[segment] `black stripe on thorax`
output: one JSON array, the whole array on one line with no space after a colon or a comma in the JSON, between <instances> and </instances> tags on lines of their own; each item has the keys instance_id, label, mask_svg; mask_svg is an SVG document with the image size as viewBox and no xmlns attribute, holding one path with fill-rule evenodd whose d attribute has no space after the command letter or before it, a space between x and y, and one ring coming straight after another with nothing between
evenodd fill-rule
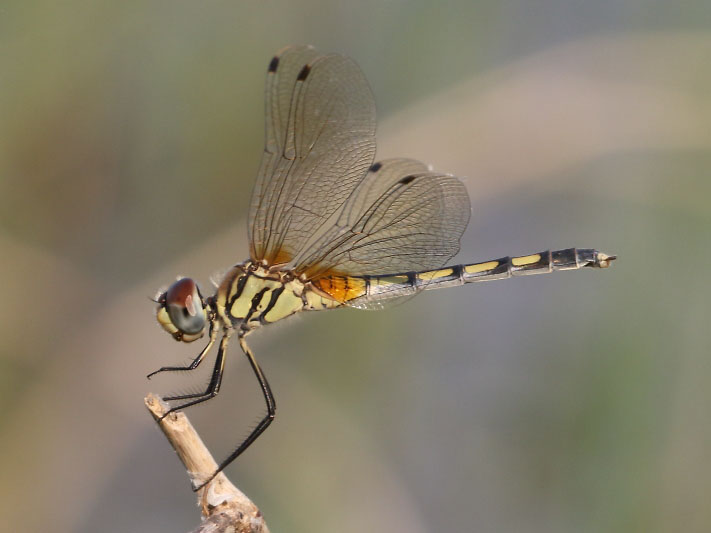
<instances>
[{"instance_id":1,"label":"black stripe on thorax","mask_svg":"<svg viewBox=\"0 0 711 533\"><path fill-rule=\"evenodd\" d=\"M244 319L244 322L249 322L249 321L256 310L264 295L269 289L267 286L255 294L251 301L251 306Z\"/></svg>"},{"instance_id":2,"label":"black stripe on thorax","mask_svg":"<svg viewBox=\"0 0 711 533\"><path fill-rule=\"evenodd\" d=\"M272 309L285 289L283 285L275 289L272 292L269 303L263 312L260 314L259 319L262 324L265 324L265 317Z\"/></svg>"},{"instance_id":3,"label":"black stripe on thorax","mask_svg":"<svg viewBox=\"0 0 711 533\"><path fill-rule=\"evenodd\" d=\"M239 299L243 291L245 286L248 279L251 274L247 273L240 276L240 278L237 282L237 286L236 291L232 299L230 300L229 304L230 308L235 301Z\"/></svg>"}]
</instances>

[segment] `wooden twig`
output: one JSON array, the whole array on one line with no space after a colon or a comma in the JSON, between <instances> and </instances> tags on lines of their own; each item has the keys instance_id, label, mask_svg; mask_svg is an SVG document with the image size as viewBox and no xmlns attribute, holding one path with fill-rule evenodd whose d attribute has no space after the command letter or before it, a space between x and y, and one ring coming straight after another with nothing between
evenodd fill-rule
<instances>
[{"instance_id":1,"label":"wooden twig","mask_svg":"<svg viewBox=\"0 0 711 533\"><path fill-rule=\"evenodd\" d=\"M202 509L203 523L192 533L216 533L220 532L241 533L270 533L261 513L254 503L235 487L224 474L220 472L215 479L197 493L198 505ZM192 487L197 487L215 471L218 466L194 428L185 415L181 412L171 414L161 421L160 419L170 407L154 394L150 393L144 400L147 407L186 468Z\"/></svg>"}]
</instances>

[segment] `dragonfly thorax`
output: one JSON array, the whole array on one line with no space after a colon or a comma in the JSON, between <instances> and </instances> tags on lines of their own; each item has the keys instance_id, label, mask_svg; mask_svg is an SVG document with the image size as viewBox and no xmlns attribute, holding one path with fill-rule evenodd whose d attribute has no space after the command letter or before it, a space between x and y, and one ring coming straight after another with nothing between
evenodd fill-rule
<instances>
[{"instance_id":1,"label":"dragonfly thorax","mask_svg":"<svg viewBox=\"0 0 711 533\"><path fill-rule=\"evenodd\" d=\"M250 331L260 326L279 321L303 310L316 310L337 307L339 303L325 298L316 292L310 283L302 281L293 271L272 269L250 262L246 262L234 266L224 277L218 288L215 300L215 310L226 327L238 328L245 332Z\"/></svg>"}]
</instances>

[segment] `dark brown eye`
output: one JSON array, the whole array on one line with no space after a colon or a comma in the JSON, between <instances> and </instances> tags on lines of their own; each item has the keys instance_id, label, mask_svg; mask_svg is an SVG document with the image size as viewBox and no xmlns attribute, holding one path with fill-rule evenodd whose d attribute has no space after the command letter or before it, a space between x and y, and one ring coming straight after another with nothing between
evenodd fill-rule
<instances>
[{"instance_id":1,"label":"dark brown eye","mask_svg":"<svg viewBox=\"0 0 711 533\"><path fill-rule=\"evenodd\" d=\"M174 326L179 330L187 334L196 334L200 332L204 329L206 322L206 315L198 288L195 282L189 278L182 278L171 285L166 293L165 300L165 307Z\"/></svg>"}]
</instances>

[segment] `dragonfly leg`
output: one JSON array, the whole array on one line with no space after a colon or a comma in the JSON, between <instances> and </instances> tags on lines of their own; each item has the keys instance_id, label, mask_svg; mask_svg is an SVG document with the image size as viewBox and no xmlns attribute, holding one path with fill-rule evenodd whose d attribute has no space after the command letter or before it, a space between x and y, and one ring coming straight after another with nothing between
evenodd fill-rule
<instances>
[{"instance_id":1,"label":"dragonfly leg","mask_svg":"<svg viewBox=\"0 0 711 533\"><path fill-rule=\"evenodd\" d=\"M197 491L204 487L213 480L216 476L242 453L259 437L275 418L276 406L275 400L268 382L255 358L253 353L246 343L243 335L240 335L239 340L242 349L247 357L254 372L260 384L263 393L267 408L266 414L243 442L225 459L221 462L216 470L211 474L209 478L192 490Z\"/></svg>"},{"instance_id":2,"label":"dragonfly leg","mask_svg":"<svg viewBox=\"0 0 711 533\"><path fill-rule=\"evenodd\" d=\"M161 420L172 413L203 402L215 397L219 391L224 371L224 367L226 348L229 341L229 334L225 334L222 339L219 347L211 378L206 389L201 393L171 396L163 398L165 401L184 400L194 398L190 401L171 408L161 417Z\"/></svg>"},{"instance_id":3,"label":"dragonfly leg","mask_svg":"<svg viewBox=\"0 0 711 533\"><path fill-rule=\"evenodd\" d=\"M187 366L168 366L162 367L146 376L149 380L156 374L166 371L188 371L196 369L204 359L207 354L213 345L216 339L217 329L210 325L210 339L208 343L195 359Z\"/></svg>"}]
</instances>

